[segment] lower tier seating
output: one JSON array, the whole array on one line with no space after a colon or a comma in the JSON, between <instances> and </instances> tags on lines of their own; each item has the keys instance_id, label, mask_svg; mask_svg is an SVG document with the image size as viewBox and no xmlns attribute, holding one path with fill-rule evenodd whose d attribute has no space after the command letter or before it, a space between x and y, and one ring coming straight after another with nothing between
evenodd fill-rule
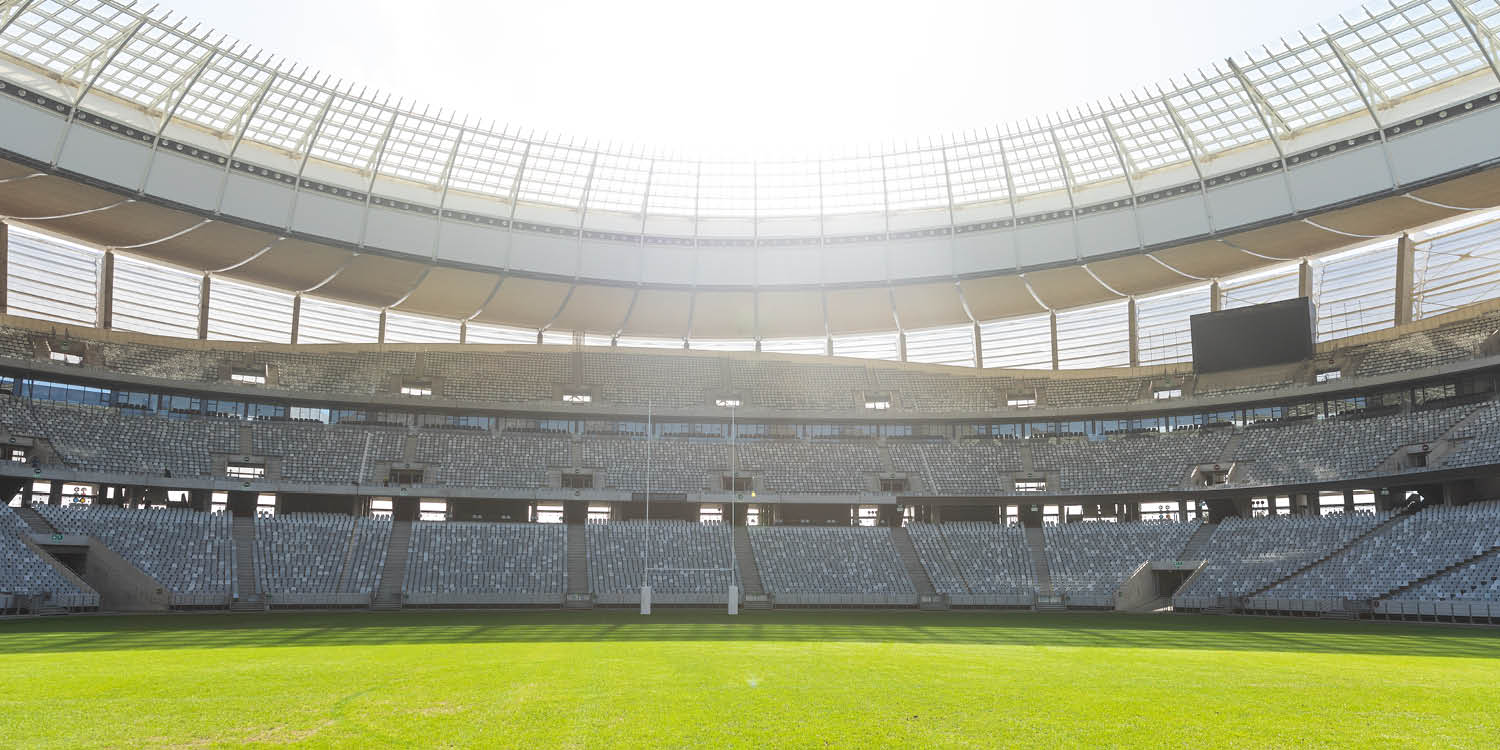
<instances>
[{"instance_id":1,"label":"lower tier seating","mask_svg":"<svg viewBox=\"0 0 1500 750\"><path fill-rule=\"evenodd\" d=\"M562 524L523 524L468 522L419 522L413 522L404 585L404 594L552 594L560 597L565 587L567 541Z\"/></svg>"},{"instance_id":2,"label":"lower tier seating","mask_svg":"<svg viewBox=\"0 0 1500 750\"><path fill-rule=\"evenodd\" d=\"M183 509L136 510L118 507L83 505L55 506L38 506L37 511L62 533L95 536L110 549L159 582L172 594L230 595L235 568L230 516L220 513L212 514Z\"/></svg>"},{"instance_id":3,"label":"lower tier seating","mask_svg":"<svg viewBox=\"0 0 1500 750\"><path fill-rule=\"evenodd\" d=\"M792 527L759 526L748 529L755 558L765 590L774 594L795 593L840 594L914 594L915 590L893 546L888 528L868 527Z\"/></svg>"},{"instance_id":4,"label":"lower tier seating","mask_svg":"<svg viewBox=\"0 0 1500 750\"><path fill-rule=\"evenodd\" d=\"M1272 516L1248 519L1230 518L1218 525L1206 547L1205 565L1177 595L1191 597L1247 596L1334 552L1387 519L1390 513L1322 516Z\"/></svg>"},{"instance_id":5,"label":"lower tier seating","mask_svg":"<svg viewBox=\"0 0 1500 750\"><path fill-rule=\"evenodd\" d=\"M707 524L678 520L631 520L592 524L586 527L591 588L597 594L637 594L644 583L649 582L654 594L685 594L724 595L730 584L730 569L736 568L729 527L721 524Z\"/></svg>"},{"instance_id":6,"label":"lower tier seating","mask_svg":"<svg viewBox=\"0 0 1500 750\"><path fill-rule=\"evenodd\" d=\"M1054 592L1072 597L1096 597L1102 600L1112 597L1122 583L1142 564L1157 559L1176 559L1199 524L1195 522L1148 521L1120 523L1086 522L1044 528L1050 575Z\"/></svg>"},{"instance_id":7,"label":"lower tier seating","mask_svg":"<svg viewBox=\"0 0 1500 750\"><path fill-rule=\"evenodd\" d=\"M61 573L50 563L44 560L30 547L22 541L22 535L31 533L31 529L10 508L0 505L0 592L26 596L42 596L46 598L46 605L68 608L99 607L100 596L93 591L79 586Z\"/></svg>"}]
</instances>

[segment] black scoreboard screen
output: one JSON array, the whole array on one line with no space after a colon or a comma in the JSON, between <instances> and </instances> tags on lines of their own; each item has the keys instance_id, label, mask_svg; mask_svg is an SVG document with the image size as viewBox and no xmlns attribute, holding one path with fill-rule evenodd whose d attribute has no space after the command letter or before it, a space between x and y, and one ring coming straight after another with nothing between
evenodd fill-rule
<instances>
[{"instance_id":1,"label":"black scoreboard screen","mask_svg":"<svg viewBox=\"0 0 1500 750\"><path fill-rule=\"evenodd\" d=\"M1293 299L1194 315L1190 319L1193 364L1197 372L1208 373L1243 369L1301 361L1313 357L1314 350L1315 307L1307 296Z\"/></svg>"}]
</instances>

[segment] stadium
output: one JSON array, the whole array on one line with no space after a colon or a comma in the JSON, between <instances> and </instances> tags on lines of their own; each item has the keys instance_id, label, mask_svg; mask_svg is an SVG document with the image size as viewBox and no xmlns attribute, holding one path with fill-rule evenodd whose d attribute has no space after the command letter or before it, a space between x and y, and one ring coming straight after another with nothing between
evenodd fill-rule
<instances>
[{"instance_id":1,"label":"stadium","mask_svg":"<svg viewBox=\"0 0 1500 750\"><path fill-rule=\"evenodd\" d=\"M1500 6L1492 0L1394 0L1296 38L1100 104L917 143L791 160L715 160L552 137L383 95L201 29L195 22L120 0L0 0L0 438L0 682L0 743L20 747L308 746L931 747L1060 746L1494 746L1500 652Z\"/></svg>"}]
</instances>

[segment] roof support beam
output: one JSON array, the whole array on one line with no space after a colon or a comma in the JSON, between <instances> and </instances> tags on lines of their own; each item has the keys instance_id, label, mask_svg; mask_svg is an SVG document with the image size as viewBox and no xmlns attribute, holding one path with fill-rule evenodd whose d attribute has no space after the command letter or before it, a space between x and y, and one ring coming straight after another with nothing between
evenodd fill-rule
<instances>
[{"instance_id":1,"label":"roof support beam","mask_svg":"<svg viewBox=\"0 0 1500 750\"><path fill-rule=\"evenodd\" d=\"M174 96L171 105L163 111L153 137L151 156L137 188L137 193L144 193L155 165L163 134L181 104L187 97L192 87L218 54L218 49L213 49L194 67L192 71L170 89L164 92L158 97L158 101L164 101ZM159 105L153 104L152 109ZM180 89L180 96L176 93Z\"/></svg>"},{"instance_id":2,"label":"roof support beam","mask_svg":"<svg viewBox=\"0 0 1500 750\"><path fill-rule=\"evenodd\" d=\"M1018 271L1021 267L1021 263L1019 241L1017 237L1017 222L1018 215L1016 203L1016 193L1017 189L1010 166L1005 145L1005 139L997 125L996 138L996 147L1001 158L1003 171L1006 181L1006 197L1010 211L1011 231L1009 232L1014 266Z\"/></svg>"},{"instance_id":3,"label":"roof support beam","mask_svg":"<svg viewBox=\"0 0 1500 750\"><path fill-rule=\"evenodd\" d=\"M34 0L22 0L18 3L13 0L5 0L0 6L5 12L4 21L0 23L0 38L4 33L15 20L25 13Z\"/></svg>"},{"instance_id":4,"label":"roof support beam","mask_svg":"<svg viewBox=\"0 0 1500 750\"><path fill-rule=\"evenodd\" d=\"M95 60L103 54L104 58L98 69L88 76L87 81L78 91L70 106L67 119L50 164L55 167L58 163L63 152L73 125L77 118L80 104L121 51L127 47L130 41L146 23L148 17L143 15L132 26L116 35L109 43L101 47L88 57L77 64L85 66L82 72L87 74ZM64 80L70 77L71 70L63 75Z\"/></svg>"},{"instance_id":5,"label":"roof support beam","mask_svg":"<svg viewBox=\"0 0 1500 750\"><path fill-rule=\"evenodd\" d=\"M1139 197L1135 187L1131 164L1124 148L1113 125L1109 120L1107 114L1101 114L1100 118L1109 136L1128 189L1131 195L1131 209L1138 247L1145 248L1144 233L1139 214Z\"/></svg>"},{"instance_id":6,"label":"roof support beam","mask_svg":"<svg viewBox=\"0 0 1500 750\"><path fill-rule=\"evenodd\" d=\"M1325 30L1326 42L1344 69L1376 127L1389 178L1392 186L1400 186L1396 170L1390 156L1385 129L1366 91L1366 86L1379 97L1383 103L1388 103L1384 95L1372 81L1353 65L1344 52Z\"/></svg>"},{"instance_id":7,"label":"roof support beam","mask_svg":"<svg viewBox=\"0 0 1500 750\"><path fill-rule=\"evenodd\" d=\"M1075 259L1082 259L1079 234L1077 224L1077 210L1069 163L1056 132L1056 128L1049 125L1048 133L1055 149L1066 191L1069 208L1068 212L1074 245Z\"/></svg>"},{"instance_id":8,"label":"roof support beam","mask_svg":"<svg viewBox=\"0 0 1500 750\"><path fill-rule=\"evenodd\" d=\"M1500 79L1500 62L1496 60L1500 55L1500 41L1485 27L1475 18L1465 2L1458 0L1449 0L1450 4L1461 19L1473 38L1477 47L1497 79Z\"/></svg>"},{"instance_id":9,"label":"roof support beam","mask_svg":"<svg viewBox=\"0 0 1500 750\"><path fill-rule=\"evenodd\" d=\"M1276 152L1286 191L1294 214L1296 204L1289 173L1289 167L1283 147L1270 123L1268 116L1276 119L1290 137L1291 131L1253 86L1233 58L1226 58L1226 62L1242 86L1250 100L1265 131Z\"/></svg>"},{"instance_id":10,"label":"roof support beam","mask_svg":"<svg viewBox=\"0 0 1500 750\"><path fill-rule=\"evenodd\" d=\"M1266 129L1271 130L1268 119L1273 120L1284 133L1284 137L1289 138L1295 134L1293 130L1250 81L1238 64L1231 58L1226 58L1226 62L1240 83L1255 107ZM1278 142L1278 152L1280 147Z\"/></svg>"}]
</instances>

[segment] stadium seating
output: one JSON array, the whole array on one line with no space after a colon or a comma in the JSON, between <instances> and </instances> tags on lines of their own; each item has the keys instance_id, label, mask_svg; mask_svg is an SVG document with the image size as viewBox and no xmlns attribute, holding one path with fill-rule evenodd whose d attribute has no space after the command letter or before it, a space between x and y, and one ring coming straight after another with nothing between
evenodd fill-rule
<instances>
[{"instance_id":1,"label":"stadium seating","mask_svg":"<svg viewBox=\"0 0 1500 750\"><path fill-rule=\"evenodd\" d=\"M427 603L473 603L495 595L545 595L555 602L562 596L565 580L566 534L562 524L515 524L453 521L447 522L413 522L403 590L410 600L427 594Z\"/></svg>"},{"instance_id":2,"label":"stadium seating","mask_svg":"<svg viewBox=\"0 0 1500 750\"><path fill-rule=\"evenodd\" d=\"M608 352L587 352L583 354L583 384L599 386L601 400L607 404L627 406L644 410L649 406L659 409L668 408L701 407L708 404L709 394L722 389L720 360L703 356L680 356L654 355L612 351Z\"/></svg>"},{"instance_id":3,"label":"stadium seating","mask_svg":"<svg viewBox=\"0 0 1500 750\"><path fill-rule=\"evenodd\" d=\"M721 524L707 524L678 520L630 520L588 524L586 528L591 589L596 595L624 594L627 601L637 599L643 582L650 582L654 599L664 600L672 595L700 595L696 599L703 602L722 601L731 581L730 571L705 569L736 568L729 527ZM654 570L646 575L647 565Z\"/></svg>"},{"instance_id":4,"label":"stadium seating","mask_svg":"<svg viewBox=\"0 0 1500 750\"><path fill-rule=\"evenodd\" d=\"M868 475L885 470L874 442L778 440L746 441L737 443L739 461L743 471L760 473L766 491L774 493L803 494L864 494L874 492Z\"/></svg>"},{"instance_id":5,"label":"stadium seating","mask_svg":"<svg viewBox=\"0 0 1500 750\"><path fill-rule=\"evenodd\" d=\"M871 389L865 367L856 365L795 363L778 360L757 360L736 358L729 360L732 390L743 398L746 406L782 409L835 410L845 411L857 408L858 394Z\"/></svg>"},{"instance_id":6,"label":"stadium seating","mask_svg":"<svg viewBox=\"0 0 1500 750\"><path fill-rule=\"evenodd\" d=\"M923 490L932 494L968 496L982 496L1011 494L1011 475L1022 470L1020 449L1015 441L995 440L965 440L953 442L943 441L893 441L888 444L893 470L921 477Z\"/></svg>"},{"instance_id":7,"label":"stadium seating","mask_svg":"<svg viewBox=\"0 0 1500 750\"><path fill-rule=\"evenodd\" d=\"M509 353L430 351L425 354L426 374L442 378L444 396L450 399L486 402L517 402L550 401L554 398L554 387L571 382L569 354L553 352L524 353L520 352Z\"/></svg>"},{"instance_id":8,"label":"stadium seating","mask_svg":"<svg viewBox=\"0 0 1500 750\"><path fill-rule=\"evenodd\" d=\"M1332 553L1388 518L1390 513L1373 514L1361 513L1324 516L1271 516L1251 519L1229 518L1216 527L1208 544L1205 565L1176 596L1183 597L1247 596Z\"/></svg>"},{"instance_id":9,"label":"stadium seating","mask_svg":"<svg viewBox=\"0 0 1500 750\"><path fill-rule=\"evenodd\" d=\"M20 535L31 533L29 527L8 507L0 504L0 592L30 596L46 596L47 605L68 608L99 607L99 595L90 589L81 588L60 573L23 542Z\"/></svg>"},{"instance_id":10,"label":"stadium seating","mask_svg":"<svg viewBox=\"0 0 1500 750\"><path fill-rule=\"evenodd\" d=\"M549 486L548 467L568 469L572 462L569 442L566 438L541 434L443 431L422 430L417 434L416 459L433 467L432 472L424 478L426 483L453 486L536 488Z\"/></svg>"},{"instance_id":11,"label":"stadium seating","mask_svg":"<svg viewBox=\"0 0 1500 750\"><path fill-rule=\"evenodd\" d=\"M370 593L377 582L384 562L391 525L389 518L355 518L351 516L320 513L295 513L255 518L256 536L255 558L258 588L261 593L280 594Z\"/></svg>"},{"instance_id":12,"label":"stadium seating","mask_svg":"<svg viewBox=\"0 0 1500 750\"><path fill-rule=\"evenodd\" d=\"M1462 600L1500 602L1500 550L1493 550L1479 558L1436 576L1408 589L1396 593L1390 598L1429 601L1443 601Z\"/></svg>"},{"instance_id":13,"label":"stadium seating","mask_svg":"<svg viewBox=\"0 0 1500 750\"><path fill-rule=\"evenodd\" d=\"M1474 357L1477 346L1500 327L1500 312L1489 312L1470 319L1424 331L1410 332L1390 340L1354 348L1350 354L1359 358L1356 374L1363 376L1385 375L1440 365Z\"/></svg>"},{"instance_id":14,"label":"stadium seating","mask_svg":"<svg viewBox=\"0 0 1500 750\"><path fill-rule=\"evenodd\" d=\"M907 527L923 564L937 592L951 594L997 594L1030 596L1036 592L1035 572L1023 528L976 522L948 522L941 524L913 523Z\"/></svg>"},{"instance_id":15,"label":"stadium seating","mask_svg":"<svg viewBox=\"0 0 1500 750\"><path fill-rule=\"evenodd\" d=\"M235 569L230 516L220 513L206 513L183 509L134 510L119 507L82 505L54 506L43 505L36 508L56 529L66 534L79 534L96 537L110 549L156 580L172 594L230 597Z\"/></svg>"},{"instance_id":16,"label":"stadium seating","mask_svg":"<svg viewBox=\"0 0 1500 750\"><path fill-rule=\"evenodd\" d=\"M636 492L648 489L647 475L648 463L650 468L649 489L660 492L697 492L722 489L719 482L709 482L709 472L728 472L731 464L728 442L681 439L658 439L650 441L638 438L588 436L582 442L581 462L583 467L605 471L602 487Z\"/></svg>"},{"instance_id":17,"label":"stadium seating","mask_svg":"<svg viewBox=\"0 0 1500 750\"><path fill-rule=\"evenodd\" d=\"M1126 578L1142 564L1156 559L1176 559L1199 525L1195 522L1148 521L1121 523L1087 522L1048 526L1044 530L1050 575L1054 591L1080 603L1091 602L1103 606L1113 606L1112 597Z\"/></svg>"},{"instance_id":18,"label":"stadium seating","mask_svg":"<svg viewBox=\"0 0 1500 750\"><path fill-rule=\"evenodd\" d=\"M1233 459L1242 463L1244 471L1235 476L1236 481L1269 484L1327 481L1367 476L1401 445L1434 441L1475 408L1472 404L1428 410L1361 418L1345 418L1286 423L1247 429Z\"/></svg>"},{"instance_id":19,"label":"stadium seating","mask_svg":"<svg viewBox=\"0 0 1500 750\"><path fill-rule=\"evenodd\" d=\"M1183 488L1197 464L1221 461L1229 436L1229 430L1215 430L1121 436L1091 443L1082 439L1068 438L1036 444L1032 447L1033 465L1037 471L1058 471L1063 491L1068 492L1144 492Z\"/></svg>"},{"instance_id":20,"label":"stadium seating","mask_svg":"<svg viewBox=\"0 0 1500 750\"><path fill-rule=\"evenodd\" d=\"M796 527L756 526L748 529L754 556L764 587L778 596L778 601L792 601L783 594L914 595L915 590L900 561L890 539L890 529L879 527Z\"/></svg>"},{"instance_id":21,"label":"stadium seating","mask_svg":"<svg viewBox=\"0 0 1500 750\"><path fill-rule=\"evenodd\" d=\"M1379 533L1364 538L1331 557L1266 591L1264 596L1294 599L1371 599L1383 596L1455 564L1500 546L1500 502L1486 502L1457 507L1443 506L1428 509L1397 519Z\"/></svg>"}]
</instances>

